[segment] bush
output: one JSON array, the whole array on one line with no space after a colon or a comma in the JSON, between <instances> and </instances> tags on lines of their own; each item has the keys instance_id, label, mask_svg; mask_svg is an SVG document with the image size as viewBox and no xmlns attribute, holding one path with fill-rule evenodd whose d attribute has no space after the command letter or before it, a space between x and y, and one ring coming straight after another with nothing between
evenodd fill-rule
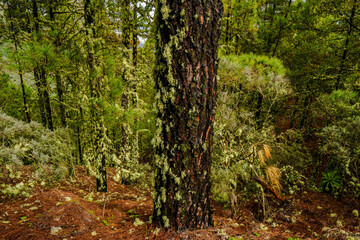
<instances>
[{"instance_id":1,"label":"bush","mask_svg":"<svg viewBox=\"0 0 360 240\"><path fill-rule=\"evenodd\" d=\"M320 136L323 139L324 145L320 148L324 155L328 157L327 172L324 176L323 180L325 186L323 189L335 195L339 191L340 195L360 197L360 181L359 177L360 171L358 167L360 163L360 116L355 116L346 118L322 129ZM329 176L333 176L335 171L337 178ZM334 184L325 184L325 183L330 181Z\"/></svg>"},{"instance_id":2,"label":"bush","mask_svg":"<svg viewBox=\"0 0 360 240\"><path fill-rule=\"evenodd\" d=\"M36 174L42 177L60 179L68 175L68 170L71 170L74 163L73 147L68 129L57 129L53 131L46 129L41 125L35 122L27 123L19 121L0 112L0 138L2 142L0 148L0 166L9 165L34 165L37 170Z\"/></svg>"},{"instance_id":3,"label":"bush","mask_svg":"<svg viewBox=\"0 0 360 240\"><path fill-rule=\"evenodd\" d=\"M263 191L261 186L254 181L252 177L261 178L273 187L275 191L280 192L280 186L279 181L280 171L276 166L276 159L271 158L270 149L275 143L274 121L279 107L284 103L291 91L288 80L284 77L285 69L279 60L262 56L249 54L240 56L226 56L221 59L219 67L219 90L214 127L213 172L212 176L213 186L213 195L216 200L230 206L234 215L239 204L244 204L254 196L258 198L264 209L266 204L263 200ZM256 214L265 217L266 213Z\"/></svg>"}]
</instances>

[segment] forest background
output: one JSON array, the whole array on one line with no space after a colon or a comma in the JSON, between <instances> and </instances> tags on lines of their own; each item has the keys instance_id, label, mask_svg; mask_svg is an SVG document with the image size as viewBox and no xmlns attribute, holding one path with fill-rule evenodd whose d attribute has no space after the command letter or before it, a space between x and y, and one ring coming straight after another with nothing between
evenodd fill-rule
<instances>
[{"instance_id":1,"label":"forest background","mask_svg":"<svg viewBox=\"0 0 360 240\"><path fill-rule=\"evenodd\" d=\"M259 199L258 219L266 219L269 212L264 196L264 186L257 184L254 178L261 179L278 194L289 195L309 189L325 192L338 198L349 197L359 198L360 192L359 164L360 154L360 108L359 104L360 78L359 63L360 45L359 32L360 24L358 0L308 0L257 0L239 1L223 0L224 12L221 24L221 36L219 44L219 63L211 178L213 199L229 207L234 215L254 196ZM156 140L156 111L153 103L156 95L153 73L155 58L154 1L78 1L2 0L0 7L0 135L1 139L0 164L3 168L2 176L16 178L19 165L33 165L35 179L50 185L75 174L77 165L86 166L88 174L95 176L98 191L107 191L106 167L113 167L117 170L112 180L125 184L147 184L151 188L151 164L154 159L153 144ZM13 185L1 184L1 192L8 195L28 195L31 183Z\"/></svg>"}]
</instances>

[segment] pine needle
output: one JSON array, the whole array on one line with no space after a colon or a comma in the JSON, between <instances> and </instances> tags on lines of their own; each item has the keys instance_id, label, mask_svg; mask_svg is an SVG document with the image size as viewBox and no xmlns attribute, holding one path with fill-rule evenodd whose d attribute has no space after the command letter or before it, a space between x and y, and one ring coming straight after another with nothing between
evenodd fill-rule
<instances>
[{"instance_id":1,"label":"pine needle","mask_svg":"<svg viewBox=\"0 0 360 240\"><path fill-rule=\"evenodd\" d=\"M269 145L263 144L264 151L266 159L270 159L271 157L271 152L270 154L271 150L271 147Z\"/></svg>"},{"instance_id":2,"label":"pine needle","mask_svg":"<svg viewBox=\"0 0 360 240\"><path fill-rule=\"evenodd\" d=\"M264 152L265 151L261 150L257 152L258 154L259 159L260 161L260 165L263 166L265 165L266 158L265 157Z\"/></svg>"},{"instance_id":3,"label":"pine needle","mask_svg":"<svg viewBox=\"0 0 360 240\"><path fill-rule=\"evenodd\" d=\"M271 186L279 195L281 191L281 186L279 181L281 174L280 169L276 167L271 166L267 166L265 169L265 173L267 178L270 183Z\"/></svg>"}]
</instances>

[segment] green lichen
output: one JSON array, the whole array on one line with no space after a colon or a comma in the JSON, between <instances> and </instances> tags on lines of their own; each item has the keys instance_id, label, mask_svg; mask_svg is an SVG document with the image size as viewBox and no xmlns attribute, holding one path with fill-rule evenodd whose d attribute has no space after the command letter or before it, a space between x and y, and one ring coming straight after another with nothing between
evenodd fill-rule
<instances>
[{"instance_id":1,"label":"green lichen","mask_svg":"<svg viewBox=\"0 0 360 240\"><path fill-rule=\"evenodd\" d=\"M164 20L167 20L169 18L170 10L168 6L167 5L163 5L161 9L161 12L163 15Z\"/></svg>"},{"instance_id":2,"label":"green lichen","mask_svg":"<svg viewBox=\"0 0 360 240\"><path fill-rule=\"evenodd\" d=\"M162 217L164 226L166 228L170 227L170 222L167 216L164 216Z\"/></svg>"},{"instance_id":3,"label":"green lichen","mask_svg":"<svg viewBox=\"0 0 360 240\"><path fill-rule=\"evenodd\" d=\"M163 186L161 189L161 199L164 204L166 201L166 190Z\"/></svg>"},{"instance_id":4,"label":"green lichen","mask_svg":"<svg viewBox=\"0 0 360 240\"><path fill-rule=\"evenodd\" d=\"M179 191L177 191L174 198L175 198L175 200L179 201L183 198L182 197Z\"/></svg>"}]
</instances>

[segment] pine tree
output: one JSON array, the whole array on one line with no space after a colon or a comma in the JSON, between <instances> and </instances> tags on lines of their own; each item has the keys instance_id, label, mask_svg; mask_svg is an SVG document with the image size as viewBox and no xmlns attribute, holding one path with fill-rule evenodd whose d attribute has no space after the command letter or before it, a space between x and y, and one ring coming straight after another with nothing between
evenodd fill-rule
<instances>
[{"instance_id":1,"label":"pine tree","mask_svg":"<svg viewBox=\"0 0 360 240\"><path fill-rule=\"evenodd\" d=\"M220 19L223 11L222 0L186 1L158 0L155 20L157 28L156 33L157 40L156 49L156 63L154 72L156 84L157 130L153 143L156 149L155 162L155 187L153 199L154 203L153 221L164 227L172 227L180 229L206 228L213 225L210 198L210 172L213 129L212 124L214 119L213 112L217 80L217 52L220 29Z\"/></svg>"}]
</instances>

